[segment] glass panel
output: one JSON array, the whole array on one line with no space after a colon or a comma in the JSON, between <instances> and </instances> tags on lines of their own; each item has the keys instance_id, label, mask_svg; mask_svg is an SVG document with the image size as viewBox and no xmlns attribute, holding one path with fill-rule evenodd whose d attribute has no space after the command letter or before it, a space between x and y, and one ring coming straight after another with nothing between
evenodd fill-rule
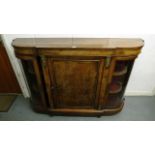
<instances>
[{"instance_id":1,"label":"glass panel","mask_svg":"<svg viewBox=\"0 0 155 155\"><path fill-rule=\"evenodd\" d=\"M119 106L121 103L123 99L124 92L128 81L129 77L133 64L133 60L117 60L115 64L115 66L113 74L112 80L109 86L108 90L108 94L107 98L106 107L111 108L119 107Z\"/></svg>"},{"instance_id":2,"label":"glass panel","mask_svg":"<svg viewBox=\"0 0 155 155\"><path fill-rule=\"evenodd\" d=\"M28 84L29 84L29 86L31 93L31 98L34 102L35 100L35 104L39 104L40 100L41 102L41 97L38 86L37 81L34 70L33 63L34 62L30 61L22 60L22 64L24 69Z\"/></svg>"}]
</instances>

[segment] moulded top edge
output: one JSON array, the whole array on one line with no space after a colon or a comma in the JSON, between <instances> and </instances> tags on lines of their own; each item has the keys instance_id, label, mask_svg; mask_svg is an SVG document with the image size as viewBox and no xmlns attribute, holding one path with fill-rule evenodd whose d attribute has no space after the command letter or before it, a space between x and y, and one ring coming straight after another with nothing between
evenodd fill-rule
<instances>
[{"instance_id":1,"label":"moulded top edge","mask_svg":"<svg viewBox=\"0 0 155 155\"><path fill-rule=\"evenodd\" d=\"M37 48L76 48L81 48L88 49L86 48L99 49L107 49L126 48L140 48L144 46L144 42L142 39L130 38L18 38L14 40L13 40L12 44L14 47L18 47Z\"/></svg>"}]
</instances>

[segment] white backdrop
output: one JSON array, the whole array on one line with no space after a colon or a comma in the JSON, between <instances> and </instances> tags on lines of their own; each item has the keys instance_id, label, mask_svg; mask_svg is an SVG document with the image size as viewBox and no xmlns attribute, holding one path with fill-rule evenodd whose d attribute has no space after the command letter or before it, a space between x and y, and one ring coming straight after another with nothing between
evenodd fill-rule
<instances>
[{"instance_id":1,"label":"white backdrop","mask_svg":"<svg viewBox=\"0 0 155 155\"><path fill-rule=\"evenodd\" d=\"M25 37L74 37L101 37L105 38L110 37L123 37L132 38L136 37L137 38L141 38L145 41L145 45L142 51L142 52L137 59L134 66L128 86L127 85L126 95L149 95L147 96L155 95L155 46L155 35L73 35L47 35L29 34L23 35L25 34L20 35L14 34L5 34L1 36L7 49L8 54L12 64L18 80L22 90L25 97L29 97L29 92L26 84L25 79L20 63L15 57L13 49L11 45L12 40L16 38Z\"/></svg>"}]
</instances>

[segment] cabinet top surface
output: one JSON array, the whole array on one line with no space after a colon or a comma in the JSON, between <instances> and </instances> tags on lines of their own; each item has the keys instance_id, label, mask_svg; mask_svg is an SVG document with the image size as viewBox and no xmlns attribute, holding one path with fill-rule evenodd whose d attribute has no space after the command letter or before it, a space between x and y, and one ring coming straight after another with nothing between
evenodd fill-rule
<instances>
[{"instance_id":1,"label":"cabinet top surface","mask_svg":"<svg viewBox=\"0 0 155 155\"><path fill-rule=\"evenodd\" d=\"M38 48L60 48L64 49L77 48L82 49L80 48L87 49L107 49L126 48L141 48L144 46L144 42L142 39L120 38L98 38L20 38L13 40L12 45L15 47L19 47Z\"/></svg>"}]
</instances>

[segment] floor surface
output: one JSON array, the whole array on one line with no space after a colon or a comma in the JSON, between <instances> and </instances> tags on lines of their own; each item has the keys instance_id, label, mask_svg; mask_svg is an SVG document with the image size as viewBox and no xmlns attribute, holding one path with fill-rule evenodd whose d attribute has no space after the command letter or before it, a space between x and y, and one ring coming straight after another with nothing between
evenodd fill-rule
<instances>
[{"instance_id":1,"label":"floor surface","mask_svg":"<svg viewBox=\"0 0 155 155\"><path fill-rule=\"evenodd\" d=\"M35 113L31 108L29 101L22 96L18 96L14 102L14 103L8 112L1 112L0 115L0 121L154 121L155 119L155 97L126 97L126 102L124 107L122 111L119 113L112 116L103 116L99 118L95 117L80 117L56 116L52 116L45 114L43 114Z\"/></svg>"}]
</instances>

